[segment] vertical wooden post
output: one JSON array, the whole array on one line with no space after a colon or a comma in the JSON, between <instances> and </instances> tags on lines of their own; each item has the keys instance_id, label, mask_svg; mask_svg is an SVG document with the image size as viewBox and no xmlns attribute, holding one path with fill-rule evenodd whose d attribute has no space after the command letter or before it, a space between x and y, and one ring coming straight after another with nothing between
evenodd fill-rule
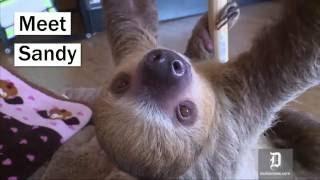
<instances>
[{"instance_id":1,"label":"vertical wooden post","mask_svg":"<svg viewBox=\"0 0 320 180\"><path fill-rule=\"evenodd\" d=\"M215 58L221 62L221 63L225 63L228 61L229 57L228 32L228 24L227 24L218 30L216 27L216 24L218 17L219 12L224 8L228 1L229 0L207 0L209 1L208 10L208 16L209 28L210 34L213 39L214 46L214 50Z\"/></svg>"}]
</instances>

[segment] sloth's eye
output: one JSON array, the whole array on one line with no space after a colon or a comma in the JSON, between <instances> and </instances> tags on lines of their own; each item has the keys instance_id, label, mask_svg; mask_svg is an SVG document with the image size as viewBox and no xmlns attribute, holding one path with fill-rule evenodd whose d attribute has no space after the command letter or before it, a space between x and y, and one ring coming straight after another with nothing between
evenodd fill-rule
<instances>
[{"instance_id":1,"label":"sloth's eye","mask_svg":"<svg viewBox=\"0 0 320 180\"><path fill-rule=\"evenodd\" d=\"M126 92L129 88L130 84L130 76L128 74L124 73L120 73L113 81L110 88L112 92L113 93L118 94L122 94Z\"/></svg>"},{"instance_id":2,"label":"sloth's eye","mask_svg":"<svg viewBox=\"0 0 320 180\"><path fill-rule=\"evenodd\" d=\"M187 118L191 116L191 110L188 106L184 105L182 105L179 107L179 111L180 113L182 118Z\"/></svg>"},{"instance_id":3,"label":"sloth's eye","mask_svg":"<svg viewBox=\"0 0 320 180\"><path fill-rule=\"evenodd\" d=\"M194 103L190 101L184 101L177 106L176 111L176 115L179 122L184 125L191 125L195 122L196 118L196 108Z\"/></svg>"}]
</instances>

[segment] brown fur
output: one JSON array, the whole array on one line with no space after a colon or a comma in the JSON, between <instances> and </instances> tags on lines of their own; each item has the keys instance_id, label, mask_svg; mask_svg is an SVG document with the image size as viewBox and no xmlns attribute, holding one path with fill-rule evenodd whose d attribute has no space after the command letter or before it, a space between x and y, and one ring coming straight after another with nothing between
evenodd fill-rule
<instances>
[{"instance_id":1,"label":"brown fur","mask_svg":"<svg viewBox=\"0 0 320 180\"><path fill-rule=\"evenodd\" d=\"M150 99L144 99L139 102L131 91L139 85L135 84L138 64L149 51L159 47L156 41L157 17L153 0L104 0L107 16L108 34L115 62L117 66L113 77L115 81L120 73L127 73L130 77L130 87L127 93L119 95L112 94L111 89L112 82L105 85L100 92L95 92L91 94L100 94L96 100L94 116L97 139L93 138L85 149L77 149L73 151L59 150L62 154L53 164L47 171L45 178L60 178L69 177L73 179L88 177L101 179L108 174L101 173L111 170L105 159L104 153L100 154L103 149L107 156L117 168L129 174L139 178L170 179L217 179L236 178L241 168L241 162L250 149L255 147L257 140L263 132L269 128L277 112L289 101L305 90L319 82L319 46L320 41L319 12L320 2L309 0L300 0L288 1L281 20L260 33L251 50L243 54L229 63L224 65L206 61L212 57L212 52L207 52L203 45L203 37L208 37L206 23L203 17L194 30L186 52L189 57L178 55L192 62L192 82L180 92L179 96L170 98L167 109L172 110L176 103L187 98L195 103L199 112L195 123L189 127L175 122L171 110L165 113L157 108ZM319 166L319 161L305 153L317 153L319 148L319 128L309 119L299 115L295 113L286 115L285 110L279 113L279 120L289 124L284 126L277 122L272 130L276 133L277 137L270 137L274 140L279 139L297 152L297 159L307 166ZM117 171L108 179L129 178L124 174ZM298 142L289 138L293 134L300 134ZM70 164L62 163L68 160Z\"/></svg>"},{"instance_id":2,"label":"brown fur","mask_svg":"<svg viewBox=\"0 0 320 180\"><path fill-rule=\"evenodd\" d=\"M212 60L213 58L213 43L210 36L208 31L209 27L208 22L208 16L207 14L203 16L200 19L193 30L191 38L189 40L188 46L187 46L185 54L189 57L193 59L193 61L206 60Z\"/></svg>"},{"instance_id":3,"label":"brown fur","mask_svg":"<svg viewBox=\"0 0 320 180\"><path fill-rule=\"evenodd\" d=\"M278 114L278 118L274 121L275 125L267 131L267 134L272 143L277 147L282 148L294 148L294 159L300 163L306 168L311 171L316 172L319 174L320 170L320 122L311 115L307 113L291 110L283 110Z\"/></svg>"}]
</instances>

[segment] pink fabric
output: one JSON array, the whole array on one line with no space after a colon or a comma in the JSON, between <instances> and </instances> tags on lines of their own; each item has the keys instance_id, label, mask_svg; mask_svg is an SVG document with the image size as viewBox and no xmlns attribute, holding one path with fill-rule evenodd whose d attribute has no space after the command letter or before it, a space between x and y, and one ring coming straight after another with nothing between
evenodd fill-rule
<instances>
[{"instance_id":1,"label":"pink fabric","mask_svg":"<svg viewBox=\"0 0 320 180\"><path fill-rule=\"evenodd\" d=\"M92 111L86 106L78 103L69 102L53 98L30 86L20 79L2 67L0 65L0 82L5 83L10 83L17 89L18 93L12 97L9 97L7 100L4 96L5 89L0 87L0 112L4 113L9 116L23 123L32 126L36 126L45 127L53 130L62 136L61 144L67 140L82 128L88 123L92 115ZM68 112L66 119L62 119L57 113L53 113L57 111L60 112ZM22 103L11 104L7 102L15 101L12 99L19 99L24 102Z\"/></svg>"}]
</instances>

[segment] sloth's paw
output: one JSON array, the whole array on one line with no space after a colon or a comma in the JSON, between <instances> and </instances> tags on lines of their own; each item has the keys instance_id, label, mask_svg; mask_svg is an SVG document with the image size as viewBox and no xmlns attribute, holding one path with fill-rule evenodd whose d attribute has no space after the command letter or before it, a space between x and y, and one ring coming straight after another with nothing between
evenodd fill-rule
<instances>
[{"instance_id":1,"label":"sloth's paw","mask_svg":"<svg viewBox=\"0 0 320 180\"><path fill-rule=\"evenodd\" d=\"M212 38L209 33L208 18L208 14L204 14L201 18L197 23L193 30L191 38L189 40L188 45L186 51L186 55L194 60L204 60L213 58L213 48L214 50Z\"/></svg>"},{"instance_id":2,"label":"sloth's paw","mask_svg":"<svg viewBox=\"0 0 320 180\"><path fill-rule=\"evenodd\" d=\"M224 26L224 25L228 23L228 28L231 29L237 22L240 16L240 9L237 3L238 2L232 1L225 6L219 14L218 17L218 21L217 19L216 25L217 29L219 29Z\"/></svg>"},{"instance_id":3,"label":"sloth's paw","mask_svg":"<svg viewBox=\"0 0 320 180\"><path fill-rule=\"evenodd\" d=\"M213 52L214 46L213 41L211 36L209 32L208 16L207 12L205 15L203 15L196 25L193 31L186 50L186 55L193 59L194 60L205 60L212 59L214 51ZM228 24L229 29L230 29L235 25L239 18L240 14L240 10L238 5L236 2L232 1L225 6L219 14L218 19L216 23L216 28L219 29L225 25L227 22Z\"/></svg>"}]
</instances>

